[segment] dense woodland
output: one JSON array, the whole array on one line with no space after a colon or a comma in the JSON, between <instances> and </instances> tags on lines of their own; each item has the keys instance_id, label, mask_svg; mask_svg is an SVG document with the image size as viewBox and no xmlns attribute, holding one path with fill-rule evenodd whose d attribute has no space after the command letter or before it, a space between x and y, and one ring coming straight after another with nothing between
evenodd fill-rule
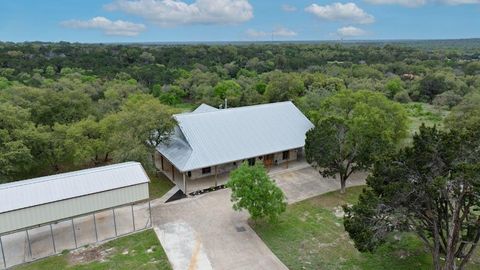
<instances>
[{"instance_id":1,"label":"dense woodland","mask_svg":"<svg viewBox=\"0 0 480 270\"><path fill-rule=\"evenodd\" d=\"M57 43L0 43L0 182L5 182L127 160L140 160L149 170L153 169L151 155L155 146L167 139L174 122L169 118L172 114L191 109L202 102L218 107L226 98L231 107L270 102L292 100L312 119L318 116L320 101L343 90L355 91L366 90L380 93L394 102L402 103L410 114L423 114L422 103L451 114L446 121L452 127L462 122L467 114L479 118L476 108L480 105L480 47L473 46L433 44L430 48L423 43L361 44L286 44L128 45L74 44L61 42Z\"/></svg>"}]
</instances>

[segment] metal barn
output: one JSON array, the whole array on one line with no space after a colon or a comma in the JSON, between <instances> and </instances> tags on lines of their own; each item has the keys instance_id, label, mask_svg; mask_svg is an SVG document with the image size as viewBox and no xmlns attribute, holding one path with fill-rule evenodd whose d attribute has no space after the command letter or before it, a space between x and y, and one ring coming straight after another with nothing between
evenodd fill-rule
<instances>
[{"instance_id":1,"label":"metal barn","mask_svg":"<svg viewBox=\"0 0 480 270\"><path fill-rule=\"evenodd\" d=\"M140 163L135 162L124 163L60 174L9 183L0 185L0 247L3 248L1 236L20 231L26 231L28 236L28 230L37 227L54 223L54 222L93 213L122 206L131 205L148 200L149 196L148 184L150 180ZM2 255L6 254L3 249ZM5 258L3 259L6 268Z\"/></svg>"}]
</instances>

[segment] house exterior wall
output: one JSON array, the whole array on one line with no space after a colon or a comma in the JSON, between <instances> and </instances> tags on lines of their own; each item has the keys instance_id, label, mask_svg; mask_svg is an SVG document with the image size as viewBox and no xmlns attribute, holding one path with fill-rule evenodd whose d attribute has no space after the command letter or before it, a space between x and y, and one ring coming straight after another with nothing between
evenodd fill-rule
<instances>
[{"instance_id":1,"label":"house exterior wall","mask_svg":"<svg viewBox=\"0 0 480 270\"><path fill-rule=\"evenodd\" d=\"M103 192L56 202L41 205L17 210L0 214L0 234L3 233L16 230L41 224L49 223L55 221L113 207L132 203L148 199L149 197L148 183L144 183L137 185Z\"/></svg>"},{"instance_id":2,"label":"house exterior wall","mask_svg":"<svg viewBox=\"0 0 480 270\"><path fill-rule=\"evenodd\" d=\"M290 149L289 152L289 157L287 160L283 160L283 151L281 152L274 153L272 165L277 165L286 163L288 161L292 161L297 160L298 156L298 151L301 149ZM244 160L241 160L229 163L217 165L217 174L222 174L227 173L233 170L242 164L242 162L247 162L248 158ZM201 178L215 175L215 166L211 166L211 172L207 174L203 174L201 169L191 171L191 175L188 179L197 179ZM256 164L260 164L263 162L264 156L255 157L256 161Z\"/></svg>"}]
</instances>

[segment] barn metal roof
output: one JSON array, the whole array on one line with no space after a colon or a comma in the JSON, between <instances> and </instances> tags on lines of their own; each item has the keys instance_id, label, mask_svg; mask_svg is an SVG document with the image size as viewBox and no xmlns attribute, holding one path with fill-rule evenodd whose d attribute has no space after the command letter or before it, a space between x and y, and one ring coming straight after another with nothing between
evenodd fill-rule
<instances>
[{"instance_id":1,"label":"barn metal roof","mask_svg":"<svg viewBox=\"0 0 480 270\"><path fill-rule=\"evenodd\" d=\"M179 128L169 143L161 145L156 149L161 153L182 172L203 168L267 154L303 147L305 143L305 133L314 126L291 101L250 106L203 112L197 112L174 115Z\"/></svg>"},{"instance_id":2,"label":"barn metal roof","mask_svg":"<svg viewBox=\"0 0 480 270\"><path fill-rule=\"evenodd\" d=\"M141 164L137 162L128 162L124 163L71 172L14 182L0 185L0 213L8 212L20 209L87 195L149 182L149 179Z\"/></svg>"}]
</instances>

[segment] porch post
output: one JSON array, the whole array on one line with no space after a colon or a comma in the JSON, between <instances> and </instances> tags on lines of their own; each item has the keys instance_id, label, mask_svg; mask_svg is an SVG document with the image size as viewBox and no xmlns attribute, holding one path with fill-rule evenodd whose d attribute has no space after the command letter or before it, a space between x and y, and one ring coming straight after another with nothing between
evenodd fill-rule
<instances>
[{"instance_id":1,"label":"porch post","mask_svg":"<svg viewBox=\"0 0 480 270\"><path fill-rule=\"evenodd\" d=\"M163 162L164 158L163 160L163 155L160 154L161 158L161 168L163 172L164 170L164 160Z\"/></svg>"},{"instance_id":2,"label":"porch post","mask_svg":"<svg viewBox=\"0 0 480 270\"><path fill-rule=\"evenodd\" d=\"M218 185L217 172L217 164L215 167L215 187L219 186Z\"/></svg>"},{"instance_id":3,"label":"porch post","mask_svg":"<svg viewBox=\"0 0 480 270\"><path fill-rule=\"evenodd\" d=\"M188 194L187 189L187 185L185 173L183 173L183 177L184 191L185 195L187 195Z\"/></svg>"}]
</instances>

